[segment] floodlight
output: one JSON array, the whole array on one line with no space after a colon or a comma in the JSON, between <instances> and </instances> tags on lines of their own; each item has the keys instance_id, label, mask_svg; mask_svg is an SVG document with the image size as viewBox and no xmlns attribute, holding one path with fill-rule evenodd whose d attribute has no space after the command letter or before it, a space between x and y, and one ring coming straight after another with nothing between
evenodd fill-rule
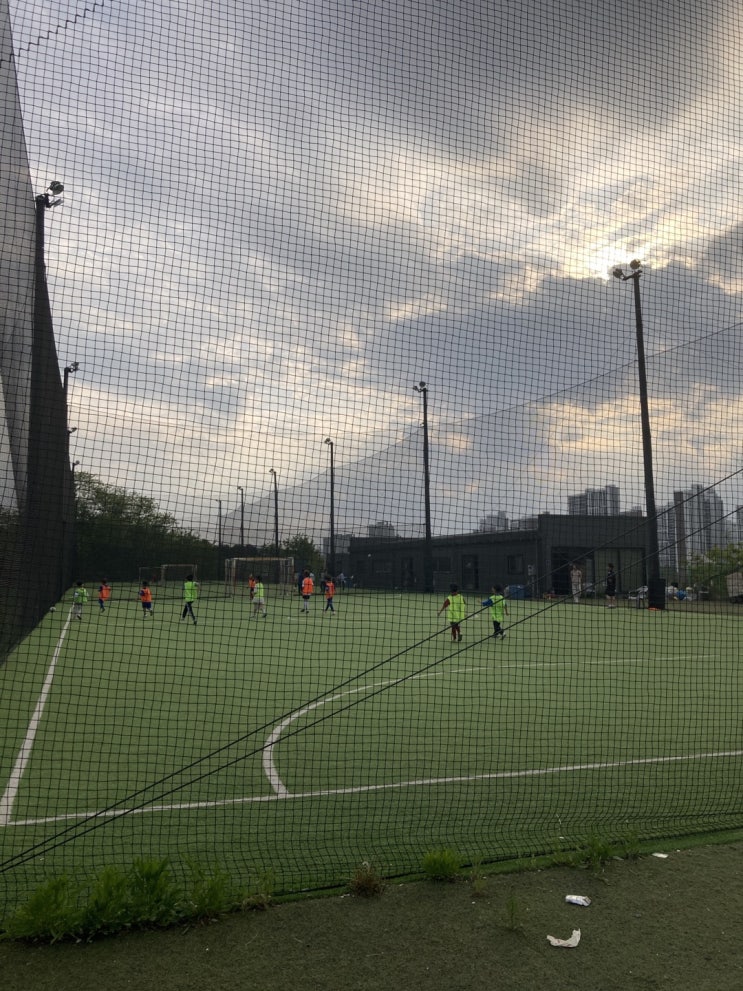
<instances>
[{"instance_id":1,"label":"floodlight","mask_svg":"<svg viewBox=\"0 0 743 991\"><path fill-rule=\"evenodd\" d=\"M641 261L635 259L630 262L630 268L634 271L638 270L641 266L642 265Z\"/></svg>"},{"instance_id":2,"label":"floodlight","mask_svg":"<svg viewBox=\"0 0 743 991\"><path fill-rule=\"evenodd\" d=\"M613 277L620 280L624 280L624 274L621 268L615 268L612 272Z\"/></svg>"}]
</instances>

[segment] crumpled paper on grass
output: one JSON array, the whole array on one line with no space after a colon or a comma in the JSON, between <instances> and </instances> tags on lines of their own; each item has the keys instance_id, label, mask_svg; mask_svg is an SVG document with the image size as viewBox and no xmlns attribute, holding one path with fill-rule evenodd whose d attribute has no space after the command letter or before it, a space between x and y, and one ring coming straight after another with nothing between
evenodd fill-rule
<instances>
[{"instance_id":1,"label":"crumpled paper on grass","mask_svg":"<svg viewBox=\"0 0 743 991\"><path fill-rule=\"evenodd\" d=\"M581 933L581 929L574 929L570 938L565 940L554 937L548 934L547 938L553 946L560 947L574 948L579 944Z\"/></svg>"}]
</instances>

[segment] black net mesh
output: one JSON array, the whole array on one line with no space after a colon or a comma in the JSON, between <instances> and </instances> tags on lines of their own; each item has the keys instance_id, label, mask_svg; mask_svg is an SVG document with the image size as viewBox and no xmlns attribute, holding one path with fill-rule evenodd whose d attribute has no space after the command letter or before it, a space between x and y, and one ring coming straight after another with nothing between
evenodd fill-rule
<instances>
[{"instance_id":1,"label":"black net mesh","mask_svg":"<svg viewBox=\"0 0 743 991\"><path fill-rule=\"evenodd\" d=\"M221 867L284 892L341 884L362 860L393 876L417 870L427 850L451 847L464 861L503 860L577 845L588 836L653 838L741 826L740 604L743 599L743 505L739 441L741 288L739 139L741 14L734 2L578 3L376 3L10 2L0 1L1 184L5 229L0 248L1 385L0 832L3 904L13 906L39 881L63 874L86 879L141 856Z\"/></svg>"}]
</instances>

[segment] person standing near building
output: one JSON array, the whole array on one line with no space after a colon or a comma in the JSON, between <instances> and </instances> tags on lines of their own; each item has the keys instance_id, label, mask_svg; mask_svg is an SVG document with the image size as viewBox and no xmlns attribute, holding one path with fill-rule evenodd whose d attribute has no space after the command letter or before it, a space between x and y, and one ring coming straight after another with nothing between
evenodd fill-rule
<instances>
[{"instance_id":1,"label":"person standing near building","mask_svg":"<svg viewBox=\"0 0 743 991\"><path fill-rule=\"evenodd\" d=\"M184 581L184 605L181 618L181 622L190 616L195 626L197 622L193 609L193 605L198 597L198 584L195 580L193 574L188 574Z\"/></svg>"},{"instance_id":2,"label":"person standing near building","mask_svg":"<svg viewBox=\"0 0 743 991\"><path fill-rule=\"evenodd\" d=\"M493 637L503 639L506 635L502 627L504 620L504 616L509 614L502 586L496 585L492 587L490 597L480 603L485 607L489 607L491 620L493 625Z\"/></svg>"},{"instance_id":3,"label":"person standing near building","mask_svg":"<svg viewBox=\"0 0 743 991\"><path fill-rule=\"evenodd\" d=\"M72 614L75 619L82 620L83 610L83 606L88 600L88 593L82 581L78 581L73 592L73 601Z\"/></svg>"},{"instance_id":4,"label":"person standing near building","mask_svg":"<svg viewBox=\"0 0 743 991\"><path fill-rule=\"evenodd\" d=\"M616 600L617 592L617 576L612 563L609 562L605 582L605 593L607 601L606 604L607 608L616 608L617 604Z\"/></svg>"},{"instance_id":5,"label":"person standing near building","mask_svg":"<svg viewBox=\"0 0 743 991\"><path fill-rule=\"evenodd\" d=\"M335 612L333 601L335 593L335 584L332 577L328 576L325 580L325 598L326 602L324 612L330 612L332 616Z\"/></svg>"},{"instance_id":6,"label":"person standing near building","mask_svg":"<svg viewBox=\"0 0 743 991\"><path fill-rule=\"evenodd\" d=\"M305 569L301 584L301 593L303 601L303 611L306 615L309 613L309 605L311 597L314 591L314 581L308 570Z\"/></svg>"},{"instance_id":7,"label":"person standing near building","mask_svg":"<svg viewBox=\"0 0 743 991\"><path fill-rule=\"evenodd\" d=\"M255 577L255 583L253 591L253 612L255 616L259 616L266 617L266 608L265 587L260 574Z\"/></svg>"},{"instance_id":8,"label":"person standing near building","mask_svg":"<svg viewBox=\"0 0 743 991\"><path fill-rule=\"evenodd\" d=\"M582 587L583 574L577 564L573 563L570 570L570 575L571 591L574 603L579 604Z\"/></svg>"},{"instance_id":9,"label":"person standing near building","mask_svg":"<svg viewBox=\"0 0 743 991\"><path fill-rule=\"evenodd\" d=\"M461 641L462 639L460 624L466 617L466 603L461 594L457 585L453 583L450 587L450 593L436 615L440 615L445 609L447 612L447 619L450 624L452 642Z\"/></svg>"},{"instance_id":10,"label":"person standing near building","mask_svg":"<svg viewBox=\"0 0 743 991\"><path fill-rule=\"evenodd\" d=\"M108 582L104 579L98 589L98 601L100 612L104 612L105 608L109 601L111 596L111 588Z\"/></svg>"}]
</instances>

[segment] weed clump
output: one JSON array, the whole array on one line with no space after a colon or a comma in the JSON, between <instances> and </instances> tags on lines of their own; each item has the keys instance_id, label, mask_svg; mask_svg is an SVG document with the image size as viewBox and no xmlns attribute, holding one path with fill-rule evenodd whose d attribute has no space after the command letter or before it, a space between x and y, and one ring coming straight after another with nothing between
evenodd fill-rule
<instances>
[{"instance_id":1,"label":"weed clump","mask_svg":"<svg viewBox=\"0 0 743 991\"><path fill-rule=\"evenodd\" d=\"M461 866L461 859L455 852L447 848L441 848L427 852L423 858L422 865L423 871L429 879L439 882L444 881L454 881L458 876Z\"/></svg>"},{"instance_id":2,"label":"weed clump","mask_svg":"<svg viewBox=\"0 0 743 991\"><path fill-rule=\"evenodd\" d=\"M355 870L349 882L349 888L352 894L362 897L374 897L380 895L384 891L385 885L383 879L373 866L367 861L363 861Z\"/></svg>"}]
</instances>

